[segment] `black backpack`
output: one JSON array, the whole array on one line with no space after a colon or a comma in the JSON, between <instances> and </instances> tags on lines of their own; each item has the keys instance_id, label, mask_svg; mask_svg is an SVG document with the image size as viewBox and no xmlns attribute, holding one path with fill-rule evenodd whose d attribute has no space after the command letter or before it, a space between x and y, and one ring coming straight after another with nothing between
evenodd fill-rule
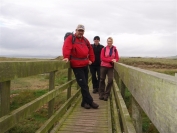
<instances>
[{"instance_id":1,"label":"black backpack","mask_svg":"<svg viewBox=\"0 0 177 133\"><path fill-rule=\"evenodd\" d=\"M73 33L73 32L67 32L64 37L64 41L68 36L72 35L72 43L73 45L75 41L75 37ZM90 48L86 38L84 36L84 41L85 41L88 48Z\"/></svg>"}]
</instances>

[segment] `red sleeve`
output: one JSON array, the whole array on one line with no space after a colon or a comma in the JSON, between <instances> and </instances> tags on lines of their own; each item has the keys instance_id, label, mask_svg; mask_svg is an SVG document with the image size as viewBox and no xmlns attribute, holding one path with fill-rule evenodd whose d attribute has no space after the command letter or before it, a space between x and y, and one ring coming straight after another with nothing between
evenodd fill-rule
<instances>
[{"instance_id":1,"label":"red sleeve","mask_svg":"<svg viewBox=\"0 0 177 133\"><path fill-rule=\"evenodd\" d=\"M110 57L105 57L105 52L104 54L106 46L104 49L103 47L101 51L101 55L100 59L105 62L112 62L112 58Z\"/></svg>"},{"instance_id":2,"label":"red sleeve","mask_svg":"<svg viewBox=\"0 0 177 133\"><path fill-rule=\"evenodd\" d=\"M72 42L72 35L71 35L67 37L64 42L62 50L63 52L63 56L64 58L68 58L69 59L71 54L72 46L73 45Z\"/></svg>"},{"instance_id":3,"label":"red sleeve","mask_svg":"<svg viewBox=\"0 0 177 133\"><path fill-rule=\"evenodd\" d=\"M92 63L93 62L95 61L95 57L93 49L89 41L87 40L89 47L89 59Z\"/></svg>"}]
</instances>

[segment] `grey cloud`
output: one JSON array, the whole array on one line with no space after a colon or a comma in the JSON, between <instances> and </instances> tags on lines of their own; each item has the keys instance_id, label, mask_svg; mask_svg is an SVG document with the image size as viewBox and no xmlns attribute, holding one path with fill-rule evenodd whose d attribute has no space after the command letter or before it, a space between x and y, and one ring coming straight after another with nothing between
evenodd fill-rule
<instances>
[{"instance_id":1,"label":"grey cloud","mask_svg":"<svg viewBox=\"0 0 177 133\"><path fill-rule=\"evenodd\" d=\"M17 52L24 51L27 53L46 54L56 55L61 54L64 34L69 31L75 31L76 26L80 23L85 25L86 29L85 36L92 42L94 35L100 35L102 44L106 45L106 40L108 36L114 36L117 46L120 50L121 55L127 54L136 55L140 54L143 55L164 55L169 53L173 54L177 54L175 45L177 45L176 40L176 12L175 1L163 1L157 0L151 1L147 0L143 1L129 1L131 0L119 1L78 1L62 1L54 0L50 2L46 1L20 1L2 0L0 16L0 21L3 20L0 24L1 27L0 54L4 51L12 50ZM139 45L144 44L148 41L148 37L153 40L148 42L153 44L157 41L157 46L148 47L147 45ZM123 34L128 34L124 41L120 39ZM154 33L158 33L160 37L154 36ZM131 38L136 34L137 40ZM121 46L119 43L119 39L121 40ZM159 51L155 50L157 49L162 49ZM16 24L11 24L16 21Z\"/></svg>"}]
</instances>

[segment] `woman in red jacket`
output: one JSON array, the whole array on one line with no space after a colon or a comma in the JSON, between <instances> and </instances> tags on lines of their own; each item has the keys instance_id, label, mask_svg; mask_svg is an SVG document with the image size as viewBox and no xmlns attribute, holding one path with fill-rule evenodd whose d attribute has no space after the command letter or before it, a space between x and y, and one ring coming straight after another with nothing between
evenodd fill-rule
<instances>
[{"instance_id":1,"label":"woman in red jacket","mask_svg":"<svg viewBox=\"0 0 177 133\"><path fill-rule=\"evenodd\" d=\"M111 37L110 36L107 40L107 45L106 47L102 49L101 53L100 57L101 55L101 62L100 75L99 92L99 98L100 100L104 100L107 101L110 94L111 88L113 84L113 75L114 63L117 62L118 62L119 58L118 52L115 46L111 45L113 44L113 38ZM108 82L106 88L105 87L105 82L106 74L108 78Z\"/></svg>"}]
</instances>

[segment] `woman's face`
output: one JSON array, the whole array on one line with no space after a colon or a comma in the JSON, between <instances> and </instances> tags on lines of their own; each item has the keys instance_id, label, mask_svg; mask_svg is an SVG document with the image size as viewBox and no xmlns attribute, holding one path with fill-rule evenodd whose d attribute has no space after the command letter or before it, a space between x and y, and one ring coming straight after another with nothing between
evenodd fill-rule
<instances>
[{"instance_id":1,"label":"woman's face","mask_svg":"<svg viewBox=\"0 0 177 133\"><path fill-rule=\"evenodd\" d=\"M112 46L113 43L111 39L107 39L107 44L110 46Z\"/></svg>"}]
</instances>

